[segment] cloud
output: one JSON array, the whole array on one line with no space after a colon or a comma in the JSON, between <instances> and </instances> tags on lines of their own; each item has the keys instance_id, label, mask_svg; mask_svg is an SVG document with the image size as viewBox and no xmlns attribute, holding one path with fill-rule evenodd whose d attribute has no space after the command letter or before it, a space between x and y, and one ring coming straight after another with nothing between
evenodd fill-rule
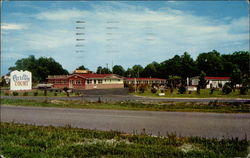
<instances>
[{"instance_id":1,"label":"cloud","mask_svg":"<svg viewBox=\"0 0 250 158\"><path fill-rule=\"evenodd\" d=\"M7 23L1 25L1 27L2 30L22 30L27 28L28 27L23 24L5 24Z\"/></svg>"},{"instance_id":2,"label":"cloud","mask_svg":"<svg viewBox=\"0 0 250 158\"><path fill-rule=\"evenodd\" d=\"M33 20L29 26L19 34L7 34L3 41L3 46L7 47L14 48L12 53L29 53L38 56L51 56L61 63L69 70L71 70L80 65L84 65L94 71L98 65L104 66L108 62L114 61L114 65L118 63L122 65L126 68L136 64L145 64L154 61L160 62L169 58L176 54L181 54L186 50L194 57L199 53L215 49L223 53L232 52L238 50L248 49L249 33L249 22L248 17L235 18L229 17L222 19L214 19L208 16L199 16L179 10L170 8L169 6L163 6L158 10L154 10L142 6L132 5L122 2L102 2L101 5L96 3L89 5L90 9L59 8L52 11L42 11L36 14L32 14ZM84 35L82 36L85 40L81 42L77 42L76 32L83 31ZM79 43L84 45L82 53L76 53L77 49L75 45ZM18 24L15 28L24 29L27 24ZM77 25L76 20L83 20L87 23ZM77 30L76 26L83 26L85 30ZM10 24L2 26L8 27L11 28ZM2 53L8 53L7 49ZM85 1L80 4L86 4Z\"/></svg>"},{"instance_id":3,"label":"cloud","mask_svg":"<svg viewBox=\"0 0 250 158\"><path fill-rule=\"evenodd\" d=\"M42 12L36 15L35 17L42 20L69 20L73 18L73 19L77 18L81 18L85 15L86 17L87 13L88 12L77 10L64 10L58 9L60 10L52 11Z\"/></svg>"}]
</instances>

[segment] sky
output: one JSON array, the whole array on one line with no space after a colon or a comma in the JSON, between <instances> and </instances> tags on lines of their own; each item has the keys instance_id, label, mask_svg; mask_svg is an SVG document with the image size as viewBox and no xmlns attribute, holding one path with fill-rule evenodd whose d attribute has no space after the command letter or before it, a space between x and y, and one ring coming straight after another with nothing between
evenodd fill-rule
<instances>
[{"instance_id":1,"label":"sky","mask_svg":"<svg viewBox=\"0 0 250 158\"><path fill-rule=\"evenodd\" d=\"M121 65L126 69L136 64L144 66L154 61L161 62L173 57L175 55L181 55L187 51L195 60L199 53L216 50L223 54L232 53L236 51L249 51L249 5L247 1L6 1L2 2L1 19L1 75L8 73L8 68L15 65L15 62L19 59L33 55L37 58L42 57L52 57L70 72L82 65L93 71L99 66L111 68L112 65Z\"/></svg>"}]
</instances>

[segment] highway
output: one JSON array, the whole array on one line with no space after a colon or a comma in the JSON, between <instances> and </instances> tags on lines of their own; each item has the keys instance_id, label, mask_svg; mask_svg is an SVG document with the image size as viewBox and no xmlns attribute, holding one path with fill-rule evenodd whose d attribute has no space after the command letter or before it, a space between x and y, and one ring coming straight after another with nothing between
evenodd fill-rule
<instances>
[{"instance_id":1,"label":"highway","mask_svg":"<svg viewBox=\"0 0 250 158\"><path fill-rule=\"evenodd\" d=\"M107 110L85 109L57 108L33 107L32 107L1 105L1 122L13 122L27 124L40 125L47 126L51 125L56 126L61 126L70 125L73 127L88 129L94 129L107 131L114 130L133 134L145 133L159 136L166 136L166 133L175 133L179 136L199 136L211 138L213 137L220 138L226 138L237 137L241 139L245 138L246 135L249 141L250 139L250 114L248 113L231 114L215 113L182 112L165 112L147 111Z\"/></svg>"},{"instance_id":2,"label":"highway","mask_svg":"<svg viewBox=\"0 0 250 158\"><path fill-rule=\"evenodd\" d=\"M82 100L92 102L96 102L100 99L102 101L108 102L111 101L115 102L118 101L126 101L153 102L215 102L213 101L222 102L233 102L250 103L250 98L169 98L159 97L161 98L153 97L134 96L132 95L82 95L84 96L80 96L60 97L49 97L41 96L37 97L31 96L1 96L1 98L5 99L22 99L41 100L67 100Z\"/></svg>"}]
</instances>

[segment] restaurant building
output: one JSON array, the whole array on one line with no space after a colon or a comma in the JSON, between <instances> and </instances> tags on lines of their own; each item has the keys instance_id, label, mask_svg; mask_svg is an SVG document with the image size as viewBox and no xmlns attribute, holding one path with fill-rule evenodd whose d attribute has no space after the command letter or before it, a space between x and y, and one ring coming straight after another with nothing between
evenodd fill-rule
<instances>
[{"instance_id":1,"label":"restaurant building","mask_svg":"<svg viewBox=\"0 0 250 158\"><path fill-rule=\"evenodd\" d=\"M166 81L165 79L155 78L124 78L124 83L127 84L140 84L138 85L143 84L147 84L151 85L154 84L163 85L167 82Z\"/></svg>"},{"instance_id":2,"label":"restaurant building","mask_svg":"<svg viewBox=\"0 0 250 158\"><path fill-rule=\"evenodd\" d=\"M219 85L224 86L225 83L230 82L230 79L232 78L228 77L211 77L207 76L206 75L205 80L208 81L208 85L207 83L206 88L219 88ZM198 86L199 80L199 76L195 76L195 77L190 78L191 84L191 86Z\"/></svg>"},{"instance_id":3,"label":"restaurant building","mask_svg":"<svg viewBox=\"0 0 250 158\"><path fill-rule=\"evenodd\" d=\"M116 88L122 88L124 87L124 83L123 78L115 74L104 74L86 73L73 73L75 74L67 75L60 75L48 76L48 78L47 79L49 84L53 84L53 88L62 88L67 87L67 88L86 89L97 89Z\"/></svg>"}]
</instances>

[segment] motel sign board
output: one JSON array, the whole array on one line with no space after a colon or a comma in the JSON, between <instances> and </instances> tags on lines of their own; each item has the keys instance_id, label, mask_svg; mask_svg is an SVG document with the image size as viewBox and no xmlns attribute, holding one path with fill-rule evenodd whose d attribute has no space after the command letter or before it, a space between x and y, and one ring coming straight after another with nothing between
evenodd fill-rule
<instances>
[{"instance_id":1,"label":"motel sign board","mask_svg":"<svg viewBox=\"0 0 250 158\"><path fill-rule=\"evenodd\" d=\"M24 70L19 71L15 70L10 73L10 90L31 90L32 88L32 77L31 72L27 71L22 71Z\"/></svg>"}]
</instances>

